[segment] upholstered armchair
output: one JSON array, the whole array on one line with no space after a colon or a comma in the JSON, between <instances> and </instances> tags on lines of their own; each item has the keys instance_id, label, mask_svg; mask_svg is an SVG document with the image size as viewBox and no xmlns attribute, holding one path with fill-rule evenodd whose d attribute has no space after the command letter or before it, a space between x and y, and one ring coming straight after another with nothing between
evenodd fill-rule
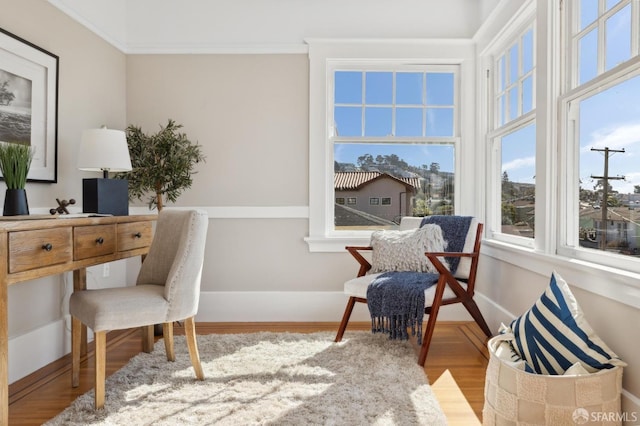
<instances>
[{"instance_id":1,"label":"upholstered armchair","mask_svg":"<svg viewBox=\"0 0 640 426\"><path fill-rule=\"evenodd\" d=\"M142 327L147 343L144 348L147 352L152 350L154 324L163 324L163 334L168 361L175 360L173 341L173 322L184 320L188 349L196 377L200 380L204 379L196 341L194 318L197 312L208 222L207 213L196 210L164 210L159 213L154 237L148 255L144 258L135 286L79 291L74 292L70 298L69 309L72 319L72 386L79 386L79 375L81 323L93 329L95 345L95 408L101 408L105 403L106 331Z\"/></svg>"},{"instance_id":2,"label":"upholstered armchair","mask_svg":"<svg viewBox=\"0 0 640 426\"><path fill-rule=\"evenodd\" d=\"M424 250L422 254L430 261L433 266L437 279L436 283L425 290L425 312L429 317L422 341L418 362L422 367L425 363L440 307L449 304L462 303L466 309L485 334L490 338L492 334L474 299L475 282L479 257L483 226L476 218L467 218L468 229L466 235L462 234L460 244L460 250L455 252L443 250L437 252ZM372 282L382 274L378 271L372 274L372 263L363 254L374 250L373 246L365 246L359 247L349 246L345 249L352 255L359 264L358 276L344 283L344 292L349 298L335 339L336 343L342 339L353 309L356 303L368 303L367 297L368 289ZM408 217L403 217L400 224L400 232L419 228L424 218ZM455 223L464 217L441 217L449 223ZM455 271L450 270L449 265L452 261L456 263ZM432 217L437 224L438 218Z\"/></svg>"}]
</instances>

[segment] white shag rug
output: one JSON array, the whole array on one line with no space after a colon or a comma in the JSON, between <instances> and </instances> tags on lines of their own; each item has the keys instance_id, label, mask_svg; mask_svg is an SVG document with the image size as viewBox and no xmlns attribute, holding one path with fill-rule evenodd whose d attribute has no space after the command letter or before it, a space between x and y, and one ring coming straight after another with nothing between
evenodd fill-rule
<instances>
[{"instance_id":1,"label":"white shag rug","mask_svg":"<svg viewBox=\"0 0 640 426\"><path fill-rule=\"evenodd\" d=\"M301 425L445 425L446 419L428 383L423 369L418 366L414 350L408 342L391 341L384 335L361 331L346 333L342 343L333 343L335 333L282 333L214 334L197 336L201 360L206 377L204 381L197 381L191 366L184 336L175 336L176 362L167 362L162 340L157 342L151 354L142 353L136 356L123 368L107 379L105 409L94 411L94 391L84 394L46 425Z\"/></svg>"}]
</instances>

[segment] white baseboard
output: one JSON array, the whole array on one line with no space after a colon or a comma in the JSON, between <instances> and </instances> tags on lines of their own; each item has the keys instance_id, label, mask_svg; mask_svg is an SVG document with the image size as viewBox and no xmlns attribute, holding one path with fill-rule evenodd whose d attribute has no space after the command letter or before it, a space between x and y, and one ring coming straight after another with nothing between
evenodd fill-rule
<instances>
[{"instance_id":1,"label":"white baseboard","mask_svg":"<svg viewBox=\"0 0 640 426\"><path fill-rule=\"evenodd\" d=\"M493 301L481 293L475 291L475 296L474 298L485 319L488 324L491 331L497 333L501 323L508 324L517 316L507 310L502 306Z\"/></svg>"},{"instance_id":2,"label":"white baseboard","mask_svg":"<svg viewBox=\"0 0 640 426\"><path fill-rule=\"evenodd\" d=\"M203 322L340 322L348 299L342 292L275 292L201 292L199 308L196 320ZM472 320L470 316L461 305L453 305L440 308L439 320L454 321L467 321ZM371 321L366 305L362 303L357 303L350 320L357 321Z\"/></svg>"}]
</instances>

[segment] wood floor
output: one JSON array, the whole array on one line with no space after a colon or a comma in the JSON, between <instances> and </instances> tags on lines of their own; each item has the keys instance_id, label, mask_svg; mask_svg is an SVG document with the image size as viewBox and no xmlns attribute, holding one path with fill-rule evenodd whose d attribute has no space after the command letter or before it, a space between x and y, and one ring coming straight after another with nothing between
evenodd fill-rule
<instances>
[{"instance_id":1,"label":"wood floor","mask_svg":"<svg viewBox=\"0 0 640 426\"><path fill-rule=\"evenodd\" d=\"M485 371L488 360L485 337L475 323L455 322L444 322L437 325L424 370L446 416L450 425L481 425ZM9 425L39 425L54 417L79 396L93 387L92 348L90 344L88 356L83 359L81 365L80 388L71 388L70 357L66 356L9 386ZM197 334L226 333L246 333L260 331L312 332L330 330L337 330L338 323L196 323ZM116 371L141 350L141 339L137 329L109 333L107 348L107 375ZM350 323L348 330L367 330L369 323ZM175 335L184 333L180 326L176 326ZM417 360L418 349L414 342Z\"/></svg>"}]
</instances>

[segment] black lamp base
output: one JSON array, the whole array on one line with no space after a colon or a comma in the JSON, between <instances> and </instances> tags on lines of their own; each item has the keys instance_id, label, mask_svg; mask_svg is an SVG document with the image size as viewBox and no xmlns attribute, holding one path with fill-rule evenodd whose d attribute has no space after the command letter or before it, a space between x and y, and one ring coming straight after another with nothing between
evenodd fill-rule
<instances>
[{"instance_id":1,"label":"black lamp base","mask_svg":"<svg viewBox=\"0 0 640 426\"><path fill-rule=\"evenodd\" d=\"M95 178L91 179L83 179L83 213L110 214L116 216L127 216L129 213L128 181L123 179L114 179Z\"/></svg>"}]
</instances>

